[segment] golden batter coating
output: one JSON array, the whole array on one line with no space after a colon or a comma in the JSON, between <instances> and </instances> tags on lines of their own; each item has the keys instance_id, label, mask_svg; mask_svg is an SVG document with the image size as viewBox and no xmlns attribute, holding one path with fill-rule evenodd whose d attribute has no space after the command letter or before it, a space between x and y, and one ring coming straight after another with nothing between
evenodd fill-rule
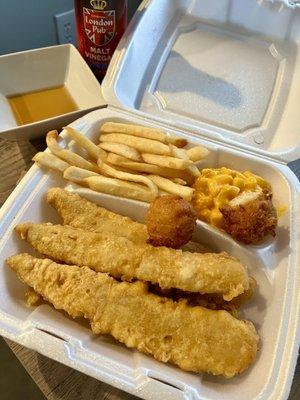
<instances>
[{"instance_id":1,"label":"golden batter coating","mask_svg":"<svg viewBox=\"0 0 300 400\"><path fill-rule=\"evenodd\" d=\"M55 208L63 219L63 224L72 226L72 227L84 229L88 231L113 233L119 236L123 236L135 242L140 242L144 243L147 241L148 235L146 226L134 221L129 218L112 212L89 201L75 193L72 193L66 190L58 188L50 188L47 193L47 202Z\"/></svg>"},{"instance_id":2,"label":"golden batter coating","mask_svg":"<svg viewBox=\"0 0 300 400\"><path fill-rule=\"evenodd\" d=\"M116 235L125 237L136 243L146 243L148 239L148 234L146 225L132 220L128 217L112 212L87 200L76 193L73 193L64 189L54 187L48 190L47 195L47 202L57 210L63 221L63 225L69 225L73 227L82 229L93 232L101 232L112 233ZM203 245L199 243L191 241L182 247L182 250L193 252L207 252Z\"/></svg>"},{"instance_id":3,"label":"golden batter coating","mask_svg":"<svg viewBox=\"0 0 300 400\"><path fill-rule=\"evenodd\" d=\"M61 225L24 223L15 227L16 231L39 252L54 259L70 264L75 264L81 266L87 266L98 272L106 272L116 277L131 281L133 279L159 284L161 288L176 288L184 291L206 293L220 293L227 302L231 300L249 288L249 278L246 267L238 260L225 253L192 253L161 247L156 247L146 244L137 244L123 237L102 233L96 233Z\"/></svg>"},{"instance_id":4,"label":"golden batter coating","mask_svg":"<svg viewBox=\"0 0 300 400\"><path fill-rule=\"evenodd\" d=\"M58 264L48 259L37 259L25 253L8 258L7 263L18 275L21 280L32 287L57 309L64 310L73 318L84 317L90 321L93 332L97 334L110 334L115 338L129 347L137 348L141 352L152 355L159 361L172 363L187 371L200 372L207 372L229 378L245 370L255 358L257 352L258 336L252 323L248 321L242 321L235 318L226 311L209 310L199 306L193 307L189 306L183 301L176 303L169 299L163 298L148 292L147 285L141 282L130 283L126 282L121 283L103 273L96 273L87 267L67 266Z\"/></svg>"}]
</instances>

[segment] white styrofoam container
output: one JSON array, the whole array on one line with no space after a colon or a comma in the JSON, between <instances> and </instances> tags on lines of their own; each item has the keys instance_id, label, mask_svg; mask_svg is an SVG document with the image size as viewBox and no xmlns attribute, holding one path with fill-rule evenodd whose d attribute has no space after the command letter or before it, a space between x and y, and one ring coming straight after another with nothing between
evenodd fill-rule
<instances>
[{"instance_id":1,"label":"white styrofoam container","mask_svg":"<svg viewBox=\"0 0 300 400\"><path fill-rule=\"evenodd\" d=\"M216 250L226 250L247 264L251 275L257 280L259 288L253 300L244 307L242 317L253 321L260 335L260 350L254 364L243 374L230 380L210 376L187 373L175 367L159 363L153 359L106 338L93 335L87 326L71 320L46 304L33 310L25 306L24 296L25 286L20 283L13 272L4 266L5 258L22 250L34 254L31 248L13 233L13 226L25 220L59 222L57 215L45 201L45 191L52 186L66 187L66 183L58 174L41 171L34 165L0 211L0 334L87 374L145 399L234 400L246 400L286 400L289 392L297 357L300 334L300 262L300 183L284 162L299 157L299 145L296 141L297 121L291 121L290 130L278 131L284 114L293 111L295 105L286 101L292 91L287 88L288 84L297 85L296 65L287 58L280 76L272 79L283 79L284 91L289 92L284 101L279 97L275 99L273 94L255 109L250 100L258 90L254 83L252 93L247 86L253 83L248 74L240 75L236 65L228 80L238 88L249 109L249 120L239 121L237 109L227 114L226 127L220 128L220 115L236 95L231 86L220 92L224 99L219 101L209 123L200 118L198 103L208 110L207 96L213 97L215 88L210 86L213 74L217 76L220 71L212 70L214 64L208 61L210 52L216 54L215 46L229 52L231 58L242 53L241 62L246 70L245 54L242 44L251 52L250 62L255 77L270 61L260 62L261 46L276 39L283 49L295 46L296 54L290 56L294 61L298 56L300 30L293 25L294 20L299 21L299 12L294 10L294 17L289 16L290 8L274 9L272 3L257 4L256 0L243 0L246 10L239 8L240 0L211 0L187 1L155 0L143 2L115 54L102 89L109 107L89 114L71 124L92 139L97 140L99 128L105 121L125 121L152 126L159 126L175 134L189 139L190 144L200 143L211 149L211 154L202 166L225 166L241 170L250 170L266 178L274 188L274 205L286 204L289 210L280 219L276 237L256 246L246 246L236 243L231 237L199 220L194 238ZM143 222L146 207L143 203L96 193L73 185L67 187L112 210ZM254 143L251 131L237 132L238 128L261 118L261 108L271 108L277 116L270 115L271 126L263 125L260 131L265 143ZM208 88L203 98L198 85L180 86L182 80L188 84L188 76L197 83L185 65L172 67L173 48L182 59L192 59L194 71L202 70L204 78L200 83ZM287 21L289 35L293 31L296 39L286 46L281 41L290 39L280 21ZM165 107L156 107L157 102L151 103L156 94ZM264 28L264 43L260 44L261 34L256 32ZM225 34L229 46L224 49L222 38ZM196 37L192 36L186 40L185 33L195 32ZM264 24L256 22L262 12ZM230 69L223 58L224 69L229 73ZM275 33L269 26L277 22ZM238 102L238 110L244 119L243 112ZM199 32L205 32L205 42ZM250 32L252 36L250 45L248 38ZM206 54L207 64L202 64ZM175 79L175 69L180 76ZM205 43L209 44L204 52Z\"/></svg>"}]
</instances>

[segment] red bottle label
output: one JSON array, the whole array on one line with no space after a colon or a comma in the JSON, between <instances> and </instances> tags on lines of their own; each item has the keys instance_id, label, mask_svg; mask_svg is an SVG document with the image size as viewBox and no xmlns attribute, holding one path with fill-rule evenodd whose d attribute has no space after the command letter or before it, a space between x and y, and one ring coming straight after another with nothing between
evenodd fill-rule
<instances>
[{"instance_id":1,"label":"red bottle label","mask_svg":"<svg viewBox=\"0 0 300 400\"><path fill-rule=\"evenodd\" d=\"M75 5L77 23L78 37L78 47L80 52L95 74L100 81L103 79L114 51L120 39L123 34L127 24L127 1L113 0L76 0Z\"/></svg>"},{"instance_id":2,"label":"red bottle label","mask_svg":"<svg viewBox=\"0 0 300 400\"><path fill-rule=\"evenodd\" d=\"M113 38L115 34L115 11L97 11L86 8L83 8L84 24L85 31L87 36L95 45L100 46L104 46L108 44Z\"/></svg>"}]
</instances>

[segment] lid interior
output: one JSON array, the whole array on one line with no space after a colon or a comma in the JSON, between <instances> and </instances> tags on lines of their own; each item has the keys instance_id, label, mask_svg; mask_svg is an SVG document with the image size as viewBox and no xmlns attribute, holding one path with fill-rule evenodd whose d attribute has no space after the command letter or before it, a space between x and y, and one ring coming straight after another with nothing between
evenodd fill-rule
<instances>
[{"instance_id":1,"label":"lid interior","mask_svg":"<svg viewBox=\"0 0 300 400\"><path fill-rule=\"evenodd\" d=\"M103 84L104 95L110 104L128 108L149 114L166 122L187 128L197 134L243 146L255 148L256 153L261 151L274 158L290 161L300 156L300 117L297 112L300 104L300 9L292 8L277 2L249 0L175 0L154 0L143 8L143 4L121 46L127 50L114 58L108 75Z\"/></svg>"}]
</instances>

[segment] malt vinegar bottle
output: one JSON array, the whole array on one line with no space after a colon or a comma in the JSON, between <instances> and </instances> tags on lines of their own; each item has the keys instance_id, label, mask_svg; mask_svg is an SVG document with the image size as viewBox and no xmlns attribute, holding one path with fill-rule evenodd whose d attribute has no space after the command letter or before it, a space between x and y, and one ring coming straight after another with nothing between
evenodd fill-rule
<instances>
[{"instance_id":1,"label":"malt vinegar bottle","mask_svg":"<svg viewBox=\"0 0 300 400\"><path fill-rule=\"evenodd\" d=\"M78 44L78 48L81 54L88 64L100 82L101 82L105 74L114 51L126 28L127 24L127 0L75 0L75 9L77 28Z\"/></svg>"}]
</instances>

